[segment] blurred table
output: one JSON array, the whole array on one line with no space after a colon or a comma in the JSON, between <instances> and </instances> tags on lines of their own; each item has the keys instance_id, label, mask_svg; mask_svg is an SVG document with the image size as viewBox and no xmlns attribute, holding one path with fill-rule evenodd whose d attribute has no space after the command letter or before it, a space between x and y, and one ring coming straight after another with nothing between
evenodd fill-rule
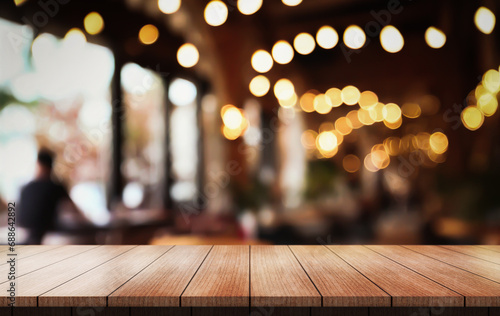
<instances>
[{"instance_id":1,"label":"blurred table","mask_svg":"<svg viewBox=\"0 0 500 316\"><path fill-rule=\"evenodd\" d=\"M48 315L70 315L84 308L105 308L107 315L201 315L210 314L247 315L254 311L272 311L278 315L328 315L349 313L362 315L397 314L403 308L412 313L416 311L428 315L438 308L444 308L454 314L464 315L465 311L480 315L493 315L500 311L496 307L500 306L500 246L309 246L229 245L93 246L17 246L16 306L31 307L26 309L13 308L14 315L31 315L33 308L50 307ZM4 261L0 266L4 287L8 288L7 276L11 266ZM2 306L9 304L9 292L2 291L0 298ZM12 313L9 308L0 308L0 315ZM11 253L5 245L0 250L7 257Z\"/></svg>"}]
</instances>

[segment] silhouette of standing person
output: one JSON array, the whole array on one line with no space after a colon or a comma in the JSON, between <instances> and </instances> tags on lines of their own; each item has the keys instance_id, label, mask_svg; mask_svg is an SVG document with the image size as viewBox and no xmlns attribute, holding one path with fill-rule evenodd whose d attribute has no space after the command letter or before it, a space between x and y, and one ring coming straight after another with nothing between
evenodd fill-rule
<instances>
[{"instance_id":1,"label":"silhouette of standing person","mask_svg":"<svg viewBox=\"0 0 500 316\"><path fill-rule=\"evenodd\" d=\"M19 225L28 231L28 237L25 244L41 244L43 238L47 231L54 229L56 224L58 206L65 201L71 201L67 191L63 186L52 179L52 170L54 158L54 154L46 149L41 149L38 154L37 161L37 169L35 178L23 187L20 195L18 212L17 217Z\"/></svg>"}]
</instances>

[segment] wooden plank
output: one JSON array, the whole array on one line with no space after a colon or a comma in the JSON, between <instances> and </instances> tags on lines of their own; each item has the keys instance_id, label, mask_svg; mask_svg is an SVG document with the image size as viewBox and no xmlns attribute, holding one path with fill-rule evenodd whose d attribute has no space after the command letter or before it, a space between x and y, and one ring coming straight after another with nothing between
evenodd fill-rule
<instances>
[{"instance_id":1,"label":"wooden plank","mask_svg":"<svg viewBox=\"0 0 500 316\"><path fill-rule=\"evenodd\" d=\"M473 257L437 246L422 246L419 245L415 246L403 246L406 248L423 254L448 264L479 275L494 281L500 283L500 265L486 261L485 260Z\"/></svg>"},{"instance_id":2,"label":"wooden plank","mask_svg":"<svg viewBox=\"0 0 500 316\"><path fill-rule=\"evenodd\" d=\"M355 306L359 307L370 306L391 306L391 297L339 257L323 246L289 246L310 278L323 297L323 306Z\"/></svg>"},{"instance_id":3,"label":"wooden plank","mask_svg":"<svg viewBox=\"0 0 500 316\"><path fill-rule=\"evenodd\" d=\"M117 289L139 272L161 256L173 246L138 246L100 265L94 269L78 276L63 284L39 296L38 301L40 306L69 306L73 307L84 306L97 307L106 306L107 296ZM125 246L108 246L115 250Z\"/></svg>"},{"instance_id":4,"label":"wooden plank","mask_svg":"<svg viewBox=\"0 0 500 316\"><path fill-rule=\"evenodd\" d=\"M481 306L500 306L500 284L479 276L428 257L424 255L399 246L366 246L370 249L401 264L410 269L419 273L456 292L465 296L465 305L478 307Z\"/></svg>"},{"instance_id":5,"label":"wooden plank","mask_svg":"<svg viewBox=\"0 0 500 316\"><path fill-rule=\"evenodd\" d=\"M499 252L500 252L500 245L479 245L478 247L484 248L492 251Z\"/></svg>"},{"instance_id":6,"label":"wooden plank","mask_svg":"<svg viewBox=\"0 0 500 316\"><path fill-rule=\"evenodd\" d=\"M181 306L202 306L207 307L224 306L228 307L249 306L249 246L214 246L186 289L181 298Z\"/></svg>"},{"instance_id":7,"label":"wooden plank","mask_svg":"<svg viewBox=\"0 0 500 316\"><path fill-rule=\"evenodd\" d=\"M134 246L101 246L65 259L51 265L22 276L17 279L16 306L37 306L37 300L38 296L86 272L111 259L131 249ZM0 304L7 301L7 294L0 293ZM55 305L45 305L48 307L58 307Z\"/></svg>"},{"instance_id":8,"label":"wooden plank","mask_svg":"<svg viewBox=\"0 0 500 316\"><path fill-rule=\"evenodd\" d=\"M132 307L130 315L133 316L191 316L191 308L187 307Z\"/></svg>"},{"instance_id":9,"label":"wooden plank","mask_svg":"<svg viewBox=\"0 0 500 316\"><path fill-rule=\"evenodd\" d=\"M458 252L474 257L478 258L495 263L500 264L500 253L498 252L475 246L441 246L441 247L454 251Z\"/></svg>"},{"instance_id":10,"label":"wooden plank","mask_svg":"<svg viewBox=\"0 0 500 316\"><path fill-rule=\"evenodd\" d=\"M426 278L421 275L402 266L363 246L327 246L333 251L386 292L392 296L392 305L403 307L448 306L464 306L464 297Z\"/></svg>"},{"instance_id":11,"label":"wooden plank","mask_svg":"<svg viewBox=\"0 0 500 316\"><path fill-rule=\"evenodd\" d=\"M25 275L37 270L51 265L55 263L66 259L71 257L98 247L94 245L92 246L68 246L60 247L39 253L30 257L22 259L22 264L16 264L17 273L17 277ZM2 265L0 268L0 283L4 283L8 282L7 274L10 268L8 265Z\"/></svg>"},{"instance_id":12,"label":"wooden plank","mask_svg":"<svg viewBox=\"0 0 500 316\"><path fill-rule=\"evenodd\" d=\"M183 291L184 291L210 250L212 246L175 246L154 262L113 293L108 298L108 306L135 306L133 307L147 306L151 307L158 306L180 306L180 297Z\"/></svg>"},{"instance_id":13,"label":"wooden plank","mask_svg":"<svg viewBox=\"0 0 500 316\"><path fill-rule=\"evenodd\" d=\"M280 307L287 306L292 307L321 306L321 296L291 251L289 247L285 246L251 246L251 306L269 306Z\"/></svg>"},{"instance_id":14,"label":"wooden plank","mask_svg":"<svg viewBox=\"0 0 500 316\"><path fill-rule=\"evenodd\" d=\"M37 254L52 250L58 248L63 247L61 246L52 246L46 245L48 246L33 245L32 246L28 246L16 247L15 252L9 252L6 254L9 258L9 254L16 253L16 259L17 261L26 259ZM0 265L4 265L8 263L6 262L1 262Z\"/></svg>"}]
</instances>

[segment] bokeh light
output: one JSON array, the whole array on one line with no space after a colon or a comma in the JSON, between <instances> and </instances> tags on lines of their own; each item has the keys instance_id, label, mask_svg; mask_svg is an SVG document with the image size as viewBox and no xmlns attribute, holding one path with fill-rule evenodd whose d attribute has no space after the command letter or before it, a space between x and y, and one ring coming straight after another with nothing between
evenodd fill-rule
<instances>
[{"instance_id":1,"label":"bokeh light","mask_svg":"<svg viewBox=\"0 0 500 316\"><path fill-rule=\"evenodd\" d=\"M404 39L402 35L397 28L391 25L386 25L380 33L380 41L383 48L385 50L388 52L393 53L399 52L404 46Z\"/></svg>"},{"instance_id":2,"label":"bokeh light","mask_svg":"<svg viewBox=\"0 0 500 316\"><path fill-rule=\"evenodd\" d=\"M270 88L270 83L266 76L260 75L258 75L252 79L249 85L249 89L250 91L254 96L261 97L267 94Z\"/></svg>"},{"instance_id":3,"label":"bokeh light","mask_svg":"<svg viewBox=\"0 0 500 316\"><path fill-rule=\"evenodd\" d=\"M341 94L341 90L337 88L331 88L325 92L326 96L329 98L331 106L333 107L337 107L339 106L343 103Z\"/></svg>"},{"instance_id":4,"label":"bokeh light","mask_svg":"<svg viewBox=\"0 0 500 316\"><path fill-rule=\"evenodd\" d=\"M159 32L156 26L155 26L151 24L147 24L140 29L139 34L139 39L142 43L146 45L150 45L156 42L159 36Z\"/></svg>"},{"instance_id":5,"label":"bokeh light","mask_svg":"<svg viewBox=\"0 0 500 316\"><path fill-rule=\"evenodd\" d=\"M402 113L400 108L397 104L393 103L387 103L384 107L382 112L385 121L392 124L397 122L397 121L401 119L401 117Z\"/></svg>"},{"instance_id":6,"label":"bokeh light","mask_svg":"<svg viewBox=\"0 0 500 316\"><path fill-rule=\"evenodd\" d=\"M338 42L339 38L338 34L336 30L330 26L322 26L318 31L316 35L316 40L318 45L323 48L326 49L330 49L336 46Z\"/></svg>"},{"instance_id":7,"label":"bokeh light","mask_svg":"<svg viewBox=\"0 0 500 316\"><path fill-rule=\"evenodd\" d=\"M261 73L265 73L269 71L272 68L273 64L273 59L272 57L267 51L263 50L258 50L252 55L251 62L252 66L254 70Z\"/></svg>"},{"instance_id":8,"label":"bokeh light","mask_svg":"<svg viewBox=\"0 0 500 316\"><path fill-rule=\"evenodd\" d=\"M166 14L170 14L174 13L178 11L181 5L181 0L158 0L158 6L161 12L165 13Z\"/></svg>"},{"instance_id":9,"label":"bokeh light","mask_svg":"<svg viewBox=\"0 0 500 316\"><path fill-rule=\"evenodd\" d=\"M370 91L365 91L360 94L360 96L359 101L358 101L361 108L367 110L369 110L376 106L378 102L378 97L374 92Z\"/></svg>"},{"instance_id":10,"label":"bokeh light","mask_svg":"<svg viewBox=\"0 0 500 316\"><path fill-rule=\"evenodd\" d=\"M205 19L206 23L214 27L219 26L225 23L227 19L228 15L228 8L224 2L217 0L215 0L208 3L205 9L204 14Z\"/></svg>"},{"instance_id":11,"label":"bokeh light","mask_svg":"<svg viewBox=\"0 0 500 316\"><path fill-rule=\"evenodd\" d=\"M238 0L237 5L237 7L240 12L245 15L251 15L255 13L261 8L263 1L264 0Z\"/></svg>"},{"instance_id":12,"label":"bokeh light","mask_svg":"<svg viewBox=\"0 0 500 316\"><path fill-rule=\"evenodd\" d=\"M356 104L359 100L361 95L359 89L351 85L344 87L341 92L341 97L343 102L348 105L352 105Z\"/></svg>"},{"instance_id":13,"label":"bokeh light","mask_svg":"<svg viewBox=\"0 0 500 316\"><path fill-rule=\"evenodd\" d=\"M307 33L300 33L295 37L294 42L293 44L295 49L299 54L306 55L311 53L315 48L315 40L313 36L311 34Z\"/></svg>"},{"instance_id":14,"label":"bokeh light","mask_svg":"<svg viewBox=\"0 0 500 316\"><path fill-rule=\"evenodd\" d=\"M104 21L102 17L99 13L95 12L90 12L84 19L84 27L87 33L91 35L95 35L100 33L103 30L104 26Z\"/></svg>"},{"instance_id":15,"label":"bokeh light","mask_svg":"<svg viewBox=\"0 0 500 316\"><path fill-rule=\"evenodd\" d=\"M315 94L310 92L307 92L303 94L300 99L300 105L302 110L307 113L310 113L315 111L314 106L314 100L316 95Z\"/></svg>"},{"instance_id":16,"label":"bokeh light","mask_svg":"<svg viewBox=\"0 0 500 316\"><path fill-rule=\"evenodd\" d=\"M343 166L346 171L350 173L354 173L358 171L360 168L361 164L360 160L356 155L350 154L348 155L346 155L343 159Z\"/></svg>"},{"instance_id":17,"label":"bokeh light","mask_svg":"<svg viewBox=\"0 0 500 316\"><path fill-rule=\"evenodd\" d=\"M482 83L483 87L487 89L490 93L495 93L499 92L500 88L500 72L494 69L489 69L483 76Z\"/></svg>"},{"instance_id":18,"label":"bokeh light","mask_svg":"<svg viewBox=\"0 0 500 316\"><path fill-rule=\"evenodd\" d=\"M314 101L314 108L317 113L322 114L326 114L330 112L332 108L331 103L330 105L329 100L325 94L319 94L315 96Z\"/></svg>"},{"instance_id":19,"label":"bokeh light","mask_svg":"<svg viewBox=\"0 0 500 316\"><path fill-rule=\"evenodd\" d=\"M287 41L281 40L277 42L276 42L272 49L272 56L275 62L279 64L287 64L291 62L294 56L294 52L293 48Z\"/></svg>"},{"instance_id":20,"label":"bokeh light","mask_svg":"<svg viewBox=\"0 0 500 316\"><path fill-rule=\"evenodd\" d=\"M461 114L461 119L463 123L466 128L472 131L479 129L482 125L484 121L484 116L483 114L477 107L473 106L469 106L463 110Z\"/></svg>"},{"instance_id":21,"label":"bokeh light","mask_svg":"<svg viewBox=\"0 0 500 316\"><path fill-rule=\"evenodd\" d=\"M303 0L282 0L283 3L288 6L295 6L299 5L302 1Z\"/></svg>"},{"instance_id":22,"label":"bokeh light","mask_svg":"<svg viewBox=\"0 0 500 316\"><path fill-rule=\"evenodd\" d=\"M244 118L241 110L232 105L226 105L221 111L222 118L224 125L233 130L238 128L242 125Z\"/></svg>"},{"instance_id":23,"label":"bokeh light","mask_svg":"<svg viewBox=\"0 0 500 316\"><path fill-rule=\"evenodd\" d=\"M437 154L443 154L448 148L448 139L444 133L440 132L435 132L430 136L429 141L430 148Z\"/></svg>"},{"instance_id":24,"label":"bokeh light","mask_svg":"<svg viewBox=\"0 0 500 316\"><path fill-rule=\"evenodd\" d=\"M335 123L335 128L339 133L343 135L347 135L351 133L352 129L353 129L350 121L345 117L341 117L337 119Z\"/></svg>"},{"instance_id":25,"label":"bokeh light","mask_svg":"<svg viewBox=\"0 0 500 316\"><path fill-rule=\"evenodd\" d=\"M438 49L444 46L446 42L446 36L443 31L437 28L431 26L426 30L425 35L425 40L428 45L432 48Z\"/></svg>"},{"instance_id":26,"label":"bokeh light","mask_svg":"<svg viewBox=\"0 0 500 316\"><path fill-rule=\"evenodd\" d=\"M492 11L485 7L480 7L476 12L474 17L474 21L476 26L482 33L486 34L490 34L493 30L495 26L496 21L496 17Z\"/></svg>"},{"instance_id":27,"label":"bokeh light","mask_svg":"<svg viewBox=\"0 0 500 316\"><path fill-rule=\"evenodd\" d=\"M336 149L338 143L337 142L337 138L333 132L331 131L325 131L318 134L317 141L318 149L324 152L331 152Z\"/></svg>"},{"instance_id":28,"label":"bokeh light","mask_svg":"<svg viewBox=\"0 0 500 316\"><path fill-rule=\"evenodd\" d=\"M406 117L414 119L414 118L418 118L421 114L421 110L420 106L416 103L405 103L401 108L402 114Z\"/></svg>"},{"instance_id":29,"label":"bokeh light","mask_svg":"<svg viewBox=\"0 0 500 316\"><path fill-rule=\"evenodd\" d=\"M274 86L274 93L277 99L280 100L288 100L292 97L295 92L294 86L292 82L289 80L284 78L277 81Z\"/></svg>"},{"instance_id":30,"label":"bokeh light","mask_svg":"<svg viewBox=\"0 0 500 316\"><path fill-rule=\"evenodd\" d=\"M495 95L493 95L489 93L484 93L477 101L477 105L478 109L482 112L484 116L488 117L494 115L496 112L498 108L498 101Z\"/></svg>"},{"instance_id":31,"label":"bokeh light","mask_svg":"<svg viewBox=\"0 0 500 316\"><path fill-rule=\"evenodd\" d=\"M197 49L194 45L190 43L185 43L187 44L184 44L178 49L177 56L178 63L182 66L186 68L189 68L194 66L198 63L199 59L199 53Z\"/></svg>"},{"instance_id":32,"label":"bokeh light","mask_svg":"<svg viewBox=\"0 0 500 316\"><path fill-rule=\"evenodd\" d=\"M344 31L343 38L344 44L348 47L352 49L358 49L362 47L365 43L366 41L366 35L362 28L356 25L351 25Z\"/></svg>"}]
</instances>

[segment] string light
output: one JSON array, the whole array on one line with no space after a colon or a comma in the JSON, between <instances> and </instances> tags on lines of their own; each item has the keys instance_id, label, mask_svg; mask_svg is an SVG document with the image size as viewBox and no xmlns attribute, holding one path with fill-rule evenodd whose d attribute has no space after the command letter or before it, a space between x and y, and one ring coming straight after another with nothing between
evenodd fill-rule
<instances>
[{"instance_id":1,"label":"string light","mask_svg":"<svg viewBox=\"0 0 500 316\"><path fill-rule=\"evenodd\" d=\"M104 21L102 17L99 13L95 12L90 12L84 19L84 27L87 33L91 35L95 35L100 33L103 30L104 26Z\"/></svg>"},{"instance_id":2,"label":"string light","mask_svg":"<svg viewBox=\"0 0 500 316\"><path fill-rule=\"evenodd\" d=\"M282 0L283 3L288 6L295 6L299 5L302 1L303 0Z\"/></svg>"},{"instance_id":3,"label":"string light","mask_svg":"<svg viewBox=\"0 0 500 316\"><path fill-rule=\"evenodd\" d=\"M480 7L476 12L474 17L474 21L476 26L482 33L486 34L490 34L493 30L495 26L496 21L496 17L492 11L485 7Z\"/></svg>"},{"instance_id":4,"label":"string light","mask_svg":"<svg viewBox=\"0 0 500 316\"><path fill-rule=\"evenodd\" d=\"M150 45L156 42L159 36L159 33L157 27L151 24L147 24L140 29L139 34L139 39L142 43L146 45Z\"/></svg>"},{"instance_id":5,"label":"string light","mask_svg":"<svg viewBox=\"0 0 500 316\"><path fill-rule=\"evenodd\" d=\"M365 43L366 39L366 36L362 28L356 25L351 25L344 31L343 38L344 44L349 48L354 49L358 49L362 47Z\"/></svg>"},{"instance_id":6,"label":"string light","mask_svg":"<svg viewBox=\"0 0 500 316\"><path fill-rule=\"evenodd\" d=\"M295 37L293 45L294 45L295 49L299 54L306 55L310 54L315 48L315 42L314 38L311 34L307 33L304 32L299 34Z\"/></svg>"},{"instance_id":7,"label":"string light","mask_svg":"<svg viewBox=\"0 0 500 316\"><path fill-rule=\"evenodd\" d=\"M158 0L158 6L161 12L165 13L166 14L172 14L178 11L181 5L181 0Z\"/></svg>"},{"instance_id":8,"label":"string light","mask_svg":"<svg viewBox=\"0 0 500 316\"><path fill-rule=\"evenodd\" d=\"M273 59L269 53L267 51L263 50L258 50L252 55L251 62L252 66L254 70L261 73L265 73L269 71L272 68L273 64Z\"/></svg>"},{"instance_id":9,"label":"string light","mask_svg":"<svg viewBox=\"0 0 500 316\"><path fill-rule=\"evenodd\" d=\"M177 56L178 63L182 66L186 68L189 68L194 66L198 63L199 59L199 53L197 49L193 44L187 43L185 44L184 44L178 49Z\"/></svg>"},{"instance_id":10,"label":"string light","mask_svg":"<svg viewBox=\"0 0 500 316\"><path fill-rule=\"evenodd\" d=\"M237 7L240 12L245 15L251 15L255 13L261 8L263 1L264 0L238 0L237 3Z\"/></svg>"},{"instance_id":11,"label":"string light","mask_svg":"<svg viewBox=\"0 0 500 316\"><path fill-rule=\"evenodd\" d=\"M281 40L277 42L276 42L272 49L272 56L275 62L279 63L280 64L287 64L292 61L292 60L294 56L294 52L293 48L287 41Z\"/></svg>"},{"instance_id":12,"label":"string light","mask_svg":"<svg viewBox=\"0 0 500 316\"><path fill-rule=\"evenodd\" d=\"M322 26L318 31L316 35L316 40L319 46L325 49L330 49L336 46L338 42L339 38L338 34L335 29L330 26Z\"/></svg>"},{"instance_id":13,"label":"string light","mask_svg":"<svg viewBox=\"0 0 500 316\"><path fill-rule=\"evenodd\" d=\"M427 44L432 48L438 49L444 46L446 42L446 35L440 30L434 27L430 27L426 30L425 35L425 39Z\"/></svg>"},{"instance_id":14,"label":"string light","mask_svg":"<svg viewBox=\"0 0 500 316\"><path fill-rule=\"evenodd\" d=\"M393 53L399 52L404 46L404 39L403 37L397 28L391 25L386 25L380 33L380 41L383 48L385 50L388 52Z\"/></svg>"},{"instance_id":15,"label":"string light","mask_svg":"<svg viewBox=\"0 0 500 316\"><path fill-rule=\"evenodd\" d=\"M204 13L206 23L214 27L219 26L225 23L227 19L228 15L228 9L225 3L221 1L217 0L212 0L214 1L209 2L206 7Z\"/></svg>"},{"instance_id":16,"label":"string light","mask_svg":"<svg viewBox=\"0 0 500 316\"><path fill-rule=\"evenodd\" d=\"M252 79L249 85L250 92L254 95L258 97L261 97L267 94L270 88L270 83L266 76L260 75L258 75Z\"/></svg>"}]
</instances>

